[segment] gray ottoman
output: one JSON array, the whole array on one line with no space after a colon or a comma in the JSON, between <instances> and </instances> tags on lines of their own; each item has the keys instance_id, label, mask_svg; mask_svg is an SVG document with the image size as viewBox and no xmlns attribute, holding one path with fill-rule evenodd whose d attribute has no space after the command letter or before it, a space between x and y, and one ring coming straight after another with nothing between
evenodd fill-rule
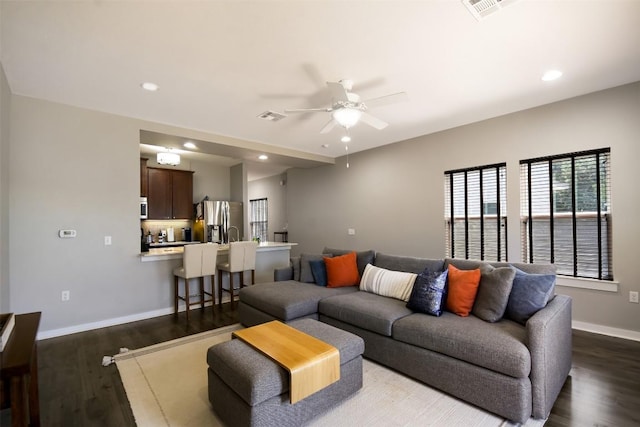
<instances>
[{"instance_id":1,"label":"gray ottoman","mask_svg":"<svg viewBox=\"0 0 640 427\"><path fill-rule=\"evenodd\" d=\"M286 370L247 344L238 339L212 346L207 352L208 372L208 387L209 399L215 412L224 423L230 426L301 426L344 400L362 387L362 354L364 350L364 341L358 336L312 319L301 319L287 324L338 348L340 355L340 380L294 404L289 403L289 375Z\"/></svg>"}]
</instances>

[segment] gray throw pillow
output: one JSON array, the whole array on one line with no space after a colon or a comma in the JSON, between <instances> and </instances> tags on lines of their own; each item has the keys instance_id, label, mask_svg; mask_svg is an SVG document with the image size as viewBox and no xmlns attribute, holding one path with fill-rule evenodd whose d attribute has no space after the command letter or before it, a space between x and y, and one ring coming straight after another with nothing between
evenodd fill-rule
<instances>
[{"instance_id":1,"label":"gray throw pillow","mask_svg":"<svg viewBox=\"0 0 640 427\"><path fill-rule=\"evenodd\" d=\"M311 267L310 262L311 261L323 260L323 257L332 257L332 254L301 254L300 261L300 277L299 281L307 283L315 283L315 281Z\"/></svg>"},{"instance_id":2,"label":"gray throw pillow","mask_svg":"<svg viewBox=\"0 0 640 427\"><path fill-rule=\"evenodd\" d=\"M291 257L291 262L293 270L293 280L298 281L300 280L300 258L299 256L297 257Z\"/></svg>"},{"instance_id":3,"label":"gray throw pillow","mask_svg":"<svg viewBox=\"0 0 640 427\"><path fill-rule=\"evenodd\" d=\"M554 274L528 274L516 268L516 273L506 310L505 316L515 321L524 325L526 321L538 311L545 307L553 293L556 277Z\"/></svg>"},{"instance_id":4,"label":"gray throw pillow","mask_svg":"<svg viewBox=\"0 0 640 427\"><path fill-rule=\"evenodd\" d=\"M478 291L472 312L476 317L491 323L499 321L503 317L509 300L509 296L511 292L516 271L515 267L505 267L495 268L488 265L481 268L482 273Z\"/></svg>"}]
</instances>

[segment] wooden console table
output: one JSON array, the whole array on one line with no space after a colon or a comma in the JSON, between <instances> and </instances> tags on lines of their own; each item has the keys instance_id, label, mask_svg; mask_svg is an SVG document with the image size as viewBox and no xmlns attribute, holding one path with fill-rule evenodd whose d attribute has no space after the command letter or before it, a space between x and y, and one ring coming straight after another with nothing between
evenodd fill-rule
<instances>
[{"instance_id":1,"label":"wooden console table","mask_svg":"<svg viewBox=\"0 0 640 427\"><path fill-rule=\"evenodd\" d=\"M40 426L38 387L38 370L36 337L41 316L40 312L16 315L14 329L2 353L0 353L1 366L2 391L4 395L6 389L10 388L9 395L11 410L12 426Z\"/></svg>"},{"instance_id":2,"label":"wooden console table","mask_svg":"<svg viewBox=\"0 0 640 427\"><path fill-rule=\"evenodd\" d=\"M247 343L270 358L290 372L290 402L293 404L339 380L340 376L340 360L339 351L333 346L278 321L270 322L233 332L233 336Z\"/></svg>"}]
</instances>

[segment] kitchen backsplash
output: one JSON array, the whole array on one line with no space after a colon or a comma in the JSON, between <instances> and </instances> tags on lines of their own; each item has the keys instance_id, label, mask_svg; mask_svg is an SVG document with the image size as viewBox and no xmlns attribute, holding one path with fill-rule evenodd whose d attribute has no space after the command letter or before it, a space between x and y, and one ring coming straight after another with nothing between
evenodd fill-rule
<instances>
[{"instance_id":1,"label":"kitchen backsplash","mask_svg":"<svg viewBox=\"0 0 640 427\"><path fill-rule=\"evenodd\" d=\"M152 235L154 244L158 242L158 235L161 230L165 230L171 227L174 229L174 236L176 241L184 241L182 228L191 228L193 231L193 222L189 220L142 220L141 224L145 237L150 231Z\"/></svg>"}]
</instances>

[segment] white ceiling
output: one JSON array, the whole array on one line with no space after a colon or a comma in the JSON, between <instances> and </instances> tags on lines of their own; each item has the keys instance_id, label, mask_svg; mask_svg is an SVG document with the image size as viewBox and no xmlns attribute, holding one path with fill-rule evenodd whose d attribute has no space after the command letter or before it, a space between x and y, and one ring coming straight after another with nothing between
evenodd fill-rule
<instances>
[{"instance_id":1,"label":"white ceiling","mask_svg":"<svg viewBox=\"0 0 640 427\"><path fill-rule=\"evenodd\" d=\"M173 125L253 143L266 144L265 151L286 149L331 158L345 155L339 127L324 136L318 132L329 119L329 113L291 115L275 123L255 117L264 111L327 106L332 102L325 82L352 78L355 92L365 99L406 90L408 102L373 108L368 112L390 124L380 132L361 123L352 129L351 153L607 88L640 80L640 0L520 0L478 23L459 0L405 1L340 0L237 1L68 1L0 1L0 5L1 59L12 93ZM563 78L553 82L541 82L542 72L553 68L563 70ZM161 89L153 93L140 89L141 82L155 81Z\"/></svg>"}]
</instances>

